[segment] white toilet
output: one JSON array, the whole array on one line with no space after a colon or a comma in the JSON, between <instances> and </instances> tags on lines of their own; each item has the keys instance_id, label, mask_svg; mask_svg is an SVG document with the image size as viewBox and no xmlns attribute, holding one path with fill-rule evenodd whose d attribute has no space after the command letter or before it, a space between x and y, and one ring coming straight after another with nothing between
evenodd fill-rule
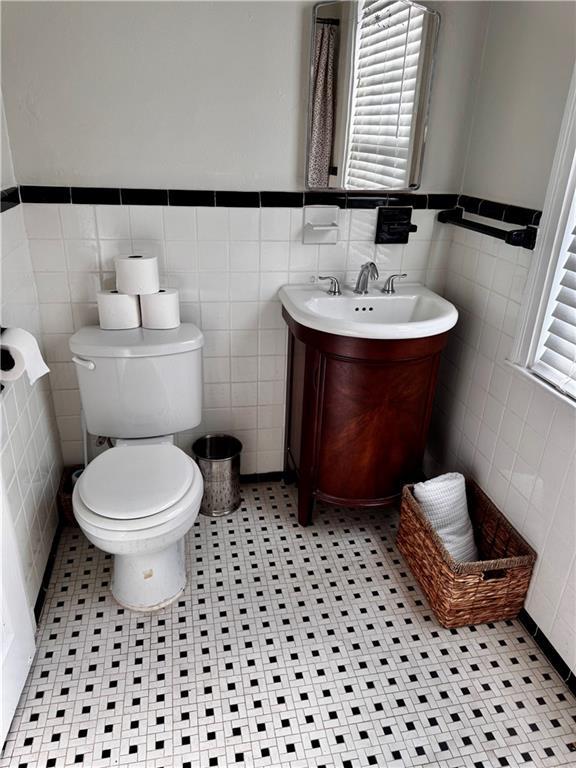
<instances>
[{"instance_id":1,"label":"white toilet","mask_svg":"<svg viewBox=\"0 0 576 768\"><path fill-rule=\"evenodd\" d=\"M133 610L150 611L168 604L180 595L186 584L184 537L197 518L203 493L203 477L194 461L173 444L173 433L197 427L201 420L202 394L202 332L193 324L183 323L177 329L157 331L140 328L122 331L103 330L96 326L84 327L71 337L70 346L78 375L82 405L89 434L111 438L114 446L98 456L87 466L74 488L73 501L74 514L83 533L98 548L115 556L111 592L120 604Z\"/></svg>"}]
</instances>

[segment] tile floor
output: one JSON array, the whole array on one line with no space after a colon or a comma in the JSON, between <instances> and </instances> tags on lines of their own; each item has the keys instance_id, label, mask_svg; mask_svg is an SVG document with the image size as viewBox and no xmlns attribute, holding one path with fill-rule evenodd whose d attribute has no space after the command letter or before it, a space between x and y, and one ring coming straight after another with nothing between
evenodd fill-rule
<instances>
[{"instance_id":1,"label":"tile floor","mask_svg":"<svg viewBox=\"0 0 576 768\"><path fill-rule=\"evenodd\" d=\"M296 523L295 490L280 483L243 488L245 502L237 515L216 521L201 517L187 538L191 585L176 604L150 616L125 612L109 597L110 558L93 548L76 529L64 531L39 630L38 653L0 762L1 768L63 766L169 768L290 766L294 768L437 765L448 768L576 765L576 702L519 622L507 622L457 630L440 629L394 547L397 514L324 509L317 512L314 526L302 530Z\"/></svg>"}]
</instances>

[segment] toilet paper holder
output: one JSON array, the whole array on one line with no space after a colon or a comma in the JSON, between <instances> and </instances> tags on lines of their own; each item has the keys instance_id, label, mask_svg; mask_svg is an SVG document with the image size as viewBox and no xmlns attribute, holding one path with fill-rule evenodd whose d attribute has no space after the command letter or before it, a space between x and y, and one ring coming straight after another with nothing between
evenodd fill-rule
<instances>
[{"instance_id":1,"label":"toilet paper holder","mask_svg":"<svg viewBox=\"0 0 576 768\"><path fill-rule=\"evenodd\" d=\"M13 357L9 350L1 346L1 340L0 343L0 369L8 371L15 367L15 362ZM2 335L6 329L5 327L0 327L0 340ZM5 384L0 384L0 393L4 391L5 387Z\"/></svg>"}]
</instances>

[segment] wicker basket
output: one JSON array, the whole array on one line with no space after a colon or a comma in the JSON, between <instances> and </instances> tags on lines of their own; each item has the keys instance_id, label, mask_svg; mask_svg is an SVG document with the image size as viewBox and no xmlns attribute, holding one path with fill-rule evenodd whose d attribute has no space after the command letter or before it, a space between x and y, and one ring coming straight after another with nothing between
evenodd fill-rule
<instances>
[{"instance_id":1,"label":"wicker basket","mask_svg":"<svg viewBox=\"0 0 576 768\"><path fill-rule=\"evenodd\" d=\"M522 608L536 557L535 553L474 481L466 480L466 488L468 507L481 560L474 562L457 562L450 555L422 511L412 492L413 485L403 489L397 545L427 598L439 622L445 627L450 628L514 618Z\"/></svg>"}]
</instances>

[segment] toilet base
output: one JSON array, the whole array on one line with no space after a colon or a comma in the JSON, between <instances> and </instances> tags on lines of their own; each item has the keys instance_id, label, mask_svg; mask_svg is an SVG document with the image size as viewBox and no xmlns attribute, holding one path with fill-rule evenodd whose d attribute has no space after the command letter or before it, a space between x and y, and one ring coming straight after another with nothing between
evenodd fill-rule
<instances>
[{"instance_id":1,"label":"toilet base","mask_svg":"<svg viewBox=\"0 0 576 768\"><path fill-rule=\"evenodd\" d=\"M169 604L179 597L186 585L186 576L184 546L184 538L157 552L129 555L115 555L111 590L113 596L120 605L134 611L148 612L157 610Z\"/></svg>"}]
</instances>

